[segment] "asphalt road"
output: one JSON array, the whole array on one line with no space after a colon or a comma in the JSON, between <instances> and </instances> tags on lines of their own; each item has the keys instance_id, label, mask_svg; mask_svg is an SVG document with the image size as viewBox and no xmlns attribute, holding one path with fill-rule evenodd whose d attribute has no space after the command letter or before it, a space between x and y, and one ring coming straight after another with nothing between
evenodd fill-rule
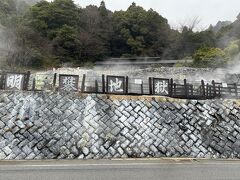
<instances>
[{"instance_id":1,"label":"asphalt road","mask_svg":"<svg viewBox=\"0 0 240 180\"><path fill-rule=\"evenodd\" d=\"M20 161L0 161L0 180L43 180L47 179L52 180L240 180L240 161L211 161L205 160L201 161L185 160L176 161L174 160L112 160L104 161L100 160L96 161L79 161L74 160L70 161L26 161L28 162Z\"/></svg>"}]
</instances>

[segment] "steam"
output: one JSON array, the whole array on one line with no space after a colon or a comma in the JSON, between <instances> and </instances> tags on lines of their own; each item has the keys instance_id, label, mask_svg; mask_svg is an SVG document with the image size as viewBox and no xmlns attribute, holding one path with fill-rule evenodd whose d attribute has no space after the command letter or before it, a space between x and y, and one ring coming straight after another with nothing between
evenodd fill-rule
<instances>
[{"instance_id":1,"label":"steam","mask_svg":"<svg viewBox=\"0 0 240 180\"><path fill-rule=\"evenodd\" d=\"M4 63L2 62L5 62L7 54L8 54L9 48L8 50L8 45L6 41L7 38L6 33L6 28L0 24L0 65Z\"/></svg>"},{"instance_id":2,"label":"steam","mask_svg":"<svg viewBox=\"0 0 240 180\"><path fill-rule=\"evenodd\" d=\"M15 44L16 36L14 32L14 27L6 27L1 24L1 21L0 24L0 69L2 69L5 64L6 66L6 62L7 56L16 50ZM17 14L20 14L26 11L26 8L35 4L41 0L14 0L15 6L16 6Z\"/></svg>"},{"instance_id":3,"label":"steam","mask_svg":"<svg viewBox=\"0 0 240 180\"><path fill-rule=\"evenodd\" d=\"M4 32L4 28L0 23L0 48L1 50L4 49L4 42L3 44L4 38L3 34Z\"/></svg>"},{"instance_id":4,"label":"steam","mask_svg":"<svg viewBox=\"0 0 240 180\"><path fill-rule=\"evenodd\" d=\"M227 73L231 73L234 74L232 73L236 74L240 74L240 53L236 55L232 61L226 68Z\"/></svg>"},{"instance_id":5,"label":"steam","mask_svg":"<svg viewBox=\"0 0 240 180\"><path fill-rule=\"evenodd\" d=\"M4 27L4 26L0 24L0 69L6 68L7 67L6 63L7 57L8 55L15 51L15 42L14 44L16 37L14 31L10 28Z\"/></svg>"}]
</instances>

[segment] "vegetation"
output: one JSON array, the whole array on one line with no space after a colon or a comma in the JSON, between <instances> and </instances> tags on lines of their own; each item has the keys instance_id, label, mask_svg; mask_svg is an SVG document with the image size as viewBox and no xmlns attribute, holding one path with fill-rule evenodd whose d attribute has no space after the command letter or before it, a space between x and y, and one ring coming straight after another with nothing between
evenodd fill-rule
<instances>
[{"instance_id":1,"label":"vegetation","mask_svg":"<svg viewBox=\"0 0 240 180\"><path fill-rule=\"evenodd\" d=\"M198 50L196 52L193 56L194 58L194 65L198 67L216 67L223 66L225 63L225 55L224 51L219 48L215 48L203 47L205 48L201 48Z\"/></svg>"},{"instance_id":2,"label":"vegetation","mask_svg":"<svg viewBox=\"0 0 240 180\"><path fill-rule=\"evenodd\" d=\"M8 30L4 33L7 38L8 47L10 47L6 62L11 66L40 67L47 67L60 66L66 63L73 65L90 64L93 62L109 57L121 57L156 56L165 59L180 59L191 56L194 58L194 66L207 67L216 67L222 65L239 53L240 25L240 16L235 23L228 23L222 28L210 28L204 31L198 32L193 31L194 26L183 26L181 31L171 29L166 19L152 9L146 10L134 3L125 11L120 11L112 12L106 8L105 3L102 1L99 7L91 5L85 8L81 8L74 4L72 0L56 0L49 2L43 0L30 7L25 1L4 0L0 1L0 23Z\"/></svg>"}]
</instances>

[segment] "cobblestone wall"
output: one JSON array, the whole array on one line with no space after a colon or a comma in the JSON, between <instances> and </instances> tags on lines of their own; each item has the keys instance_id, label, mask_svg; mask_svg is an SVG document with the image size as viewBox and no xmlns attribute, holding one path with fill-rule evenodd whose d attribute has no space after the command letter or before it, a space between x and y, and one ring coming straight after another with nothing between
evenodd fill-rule
<instances>
[{"instance_id":1,"label":"cobblestone wall","mask_svg":"<svg viewBox=\"0 0 240 180\"><path fill-rule=\"evenodd\" d=\"M77 158L81 159L102 158L141 157L189 157L222 158L240 158L240 115L239 111L240 107L239 102L234 100L224 100L190 101L159 97L137 97L94 95L66 94L35 92L12 92L0 91L0 159L50 159Z\"/></svg>"}]
</instances>

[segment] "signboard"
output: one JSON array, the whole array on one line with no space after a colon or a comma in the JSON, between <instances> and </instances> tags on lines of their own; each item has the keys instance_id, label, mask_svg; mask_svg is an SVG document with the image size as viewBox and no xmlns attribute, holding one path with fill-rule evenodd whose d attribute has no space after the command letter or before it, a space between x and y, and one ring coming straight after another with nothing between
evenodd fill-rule
<instances>
[{"instance_id":1,"label":"signboard","mask_svg":"<svg viewBox=\"0 0 240 180\"><path fill-rule=\"evenodd\" d=\"M46 90L46 89L48 90L52 88L52 84L51 84L53 81L53 77L52 77L48 74L36 74L35 79L35 89L38 90Z\"/></svg>"},{"instance_id":2,"label":"signboard","mask_svg":"<svg viewBox=\"0 0 240 180\"><path fill-rule=\"evenodd\" d=\"M24 88L24 83L25 75L27 74L21 73L6 73L5 85L5 89L8 90L23 90Z\"/></svg>"},{"instance_id":3,"label":"signboard","mask_svg":"<svg viewBox=\"0 0 240 180\"><path fill-rule=\"evenodd\" d=\"M135 79L135 84L141 85L142 83L142 79Z\"/></svg>"},{"instance_id":4,"label":"signboard","mask_svg":"<svg viewBox=\"0 0 240 180\"><path fill-rule=\"evenodd\" d=\"M226 83L222 83L222 87L227 88L228 86L228 84Z\"/></svg>"},{"instance_id":5,"label":"signboard","mask_svg":"<svg viewBox=\"0 0 240 180\"><path fill-rule=\"evenodd\" d=\"M120 94L124 94L125 92L126 87L125 82L125 77L123 76L107 76L107 92L109 93Z\"/></svg>"},{"instance_id":6,"label":"signboard","mask_svg":"<svg viewBox=\"0 0 240 180\"><path fill-rule=\"evenodd\" d=\"M169 79L155 78L153 78L153 94L157 95L161 95L166 96L164 95L169 95Z\"/></svg>"},{"instance_id":7,"label":"signboard","mask_svg":"<svg viewBox=\"0 0 240 180\"><path fill-rule=\"evenodd\" d=\"M60 74L59 77L59 90L62 91L72 92L73 91L78 91L78 87L79 77L78 75L66 75Z\"/></svg>"}]
</instances>

